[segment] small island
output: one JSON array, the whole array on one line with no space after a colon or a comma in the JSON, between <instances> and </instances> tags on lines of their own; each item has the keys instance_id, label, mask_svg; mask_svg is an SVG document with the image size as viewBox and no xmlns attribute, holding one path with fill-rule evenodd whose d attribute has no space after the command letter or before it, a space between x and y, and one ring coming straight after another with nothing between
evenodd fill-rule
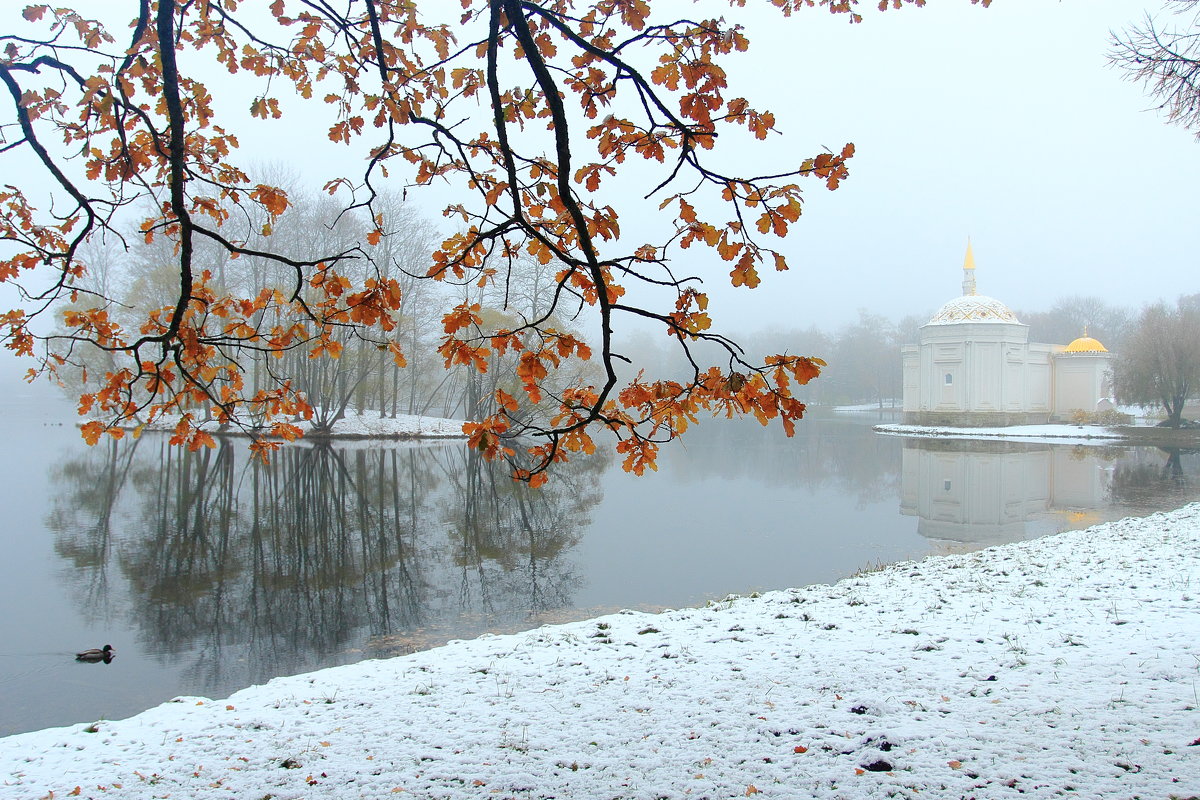
<instances>
[{"instance_id":1,"label":"small island","mask_svg":"<svg viewBox=\"0 0 1200 800\"><path fill-rule=\"evenodd\" d=\"M367 439L396 440L466 438L462 420L406 414L382 415L377 412L361 412L346 410L324 425L305 419L293 423L301 429L305 440L322 440L335 439L344 440ZM197 428L213 436L248 436L257 434L255 429L220 423L212 418L195 424ZM125 426L127 430L167 432L174 430L179 421L179 415L165 415L143 426Z\"/></svg>"}]
</instances>

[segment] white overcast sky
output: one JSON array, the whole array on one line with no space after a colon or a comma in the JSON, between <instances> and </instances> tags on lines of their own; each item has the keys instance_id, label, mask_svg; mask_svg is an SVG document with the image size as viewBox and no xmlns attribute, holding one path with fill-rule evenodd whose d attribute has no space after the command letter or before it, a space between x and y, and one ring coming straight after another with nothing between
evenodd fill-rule
<instances>
[{"instance_id":1,"label":"white overcast sky","mask_svg":"<svg viewBox=\"0 0 1200 800\"><path fill-rule=\"evenodd\" d=\"M1105 64L1110 34L1158 7L1134 0L997 0L986 10L962 0L932 0L927 8L864 14L867 22L853 27L813 12L761 27L751 19L758 69L754 91L772 97L788 141L857 144L851 179L835 193L810 192L803 228L788 246L797 273L766 282L754 310L743 301L729 322L740 326L756 319L788 319L827 327L847 322L860 307L894 316L930 311L959 293L966 237L972 238L980 291L1019 309L1042 310L1064 295L1087 294L1128 306L1199 291L1194 204L1188 191L1200 184L1200 147L1188 132L1165 124L1141 90Z\"/></svg>"}]
</instances>

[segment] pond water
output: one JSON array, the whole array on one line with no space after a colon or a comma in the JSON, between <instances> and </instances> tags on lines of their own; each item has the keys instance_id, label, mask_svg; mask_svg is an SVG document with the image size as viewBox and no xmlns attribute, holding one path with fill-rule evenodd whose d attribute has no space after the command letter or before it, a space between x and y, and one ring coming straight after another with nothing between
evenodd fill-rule
<instances>
[{"instance_id":1,"label":"pond water","mask_svg":"<svg viewBox=\"0 0 1200 800\"><path fill-rule=\"evenodd\" d=\"M302 445L283 450L267 467L249 461L244 443L233 439L197 453L180 452L155 435L87 448L60 403L31 395L6 398L0 428L9 470L0 487L4 510L0 632L0 734L130 715L179 695L221 696L271 677L432 647L453 639L587 617L621 608L656 609L700 604L730 594L832 581L877 564L1023 539L1104 520L1174 508L1200 495L1200 458L1148 448L909 440L876 434L873 415L817 415L802 423L794 440L751 422L708 422L662 453L660 472L635 479L603 456L574 463L539 494L509 482L503 469L480 462L460 443ZM72 652L109 643L119 655L109 664L75 664Z\"/></svg>"}]
</instances>

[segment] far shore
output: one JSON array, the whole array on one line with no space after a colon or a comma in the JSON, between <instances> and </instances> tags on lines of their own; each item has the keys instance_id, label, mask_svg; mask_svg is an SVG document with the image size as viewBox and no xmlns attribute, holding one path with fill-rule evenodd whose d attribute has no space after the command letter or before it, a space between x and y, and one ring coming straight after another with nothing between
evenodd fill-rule
<instances>
[{"instance_id":1,"label":"far shore","mask_svg":"<svg viewBox=\"0 0 1200 800\"><path fill-rule=\"evenodd\" d=\"M303 430L303 440L388 440L459 439L466 438L463 428L464 420L403 414L379 417L378 412L348 412L329 429L316 429L308 419L292 422ZM272 438L268 429L250 429L228 424L222 425L215 420L201 420L196 426L212 436L227 437L248 437L254 435ZM168 433L173 431L179 420L179 416L160 418L144 426L132 424L120 426L124 430L133 431L140 427L145 432Z\"/></svg>"},{"instance_id":2,"label":"far shore","mask_svg":"<svg viewBox=\"0 0 1200 800\"><path fill-rule=\"evenodd\" d=\"M1128 425L1112 426L1057 423L988 427L963 427L884 423L873 426L873 430L889 435L954 439L981 439L1003 438L1021 440L1056 440L1100 444L1115 443L1163 447L1200 448L1200 427L1170 428L1151 425ZM464 420L404 414L380 417L374 410L363 413L349 411L329 429L316 429L311 421L303 420L294 423L303 430L303 439L311 441L373 440L396 441L468 438L463 431ZM218 424L217 420L205 420L198 423L200 429L216 437L248 437L254 435L272 438L268 430ZM171 415L141 427L143 431L164 433L173 431L180 417ZM833 407L837 412L858 412L868 410L860 407ZM129 431L137 430L137 424L120 426Z\"/></svg>"}]
</instances>

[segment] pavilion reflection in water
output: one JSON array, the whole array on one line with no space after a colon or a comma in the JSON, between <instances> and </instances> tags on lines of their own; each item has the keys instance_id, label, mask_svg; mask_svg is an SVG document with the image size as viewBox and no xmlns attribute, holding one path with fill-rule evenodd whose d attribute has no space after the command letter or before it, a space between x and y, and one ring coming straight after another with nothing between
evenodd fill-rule
<instances>
[{"instance_id":1,"label":"pavilion reflection in water","mask_svg":"<svg viewBox=\"0 0 1200 800\"><path fill-rule=\"evenodd\" d=\"M901 514L919 517L918 532L947 552L1029 539L1062 530L1085 527L1107 518L1103 511L1111 505L1114 464L1120 451L1102 447L1083 447L1030 443L930 440L906 441L902 454Z\"/></svg>"}]
</instances>

